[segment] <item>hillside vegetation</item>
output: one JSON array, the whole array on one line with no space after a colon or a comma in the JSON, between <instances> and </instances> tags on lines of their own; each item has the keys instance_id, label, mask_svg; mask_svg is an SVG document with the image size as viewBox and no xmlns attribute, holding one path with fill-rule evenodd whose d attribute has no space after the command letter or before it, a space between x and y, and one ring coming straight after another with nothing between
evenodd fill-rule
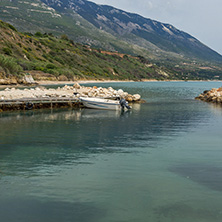
<instances>
[{"instance_id":1,"label":"hillside vegetation","mask_svg":"<svg viewBox=\"0 0 222 222\"><path fill-rule=\"evenodd\" d=\"M110 51L117 51L123 53L134 55L141 55L151 59L155 59L159 61L165 61L169 60L175 63L179 60L184 62L199 61L222 63L222 56L202 43L197 39L189 34L182 31L170 24L167 24L124 11L110 6L101 5L85 0L12 0L0 0L0 19L14 25L19 31L26 32L30 32L34 33L39 31L43 33L53 33L56 37L64 34L68 35L70 39L82 44L88 44L92 47L101 48Z\"/></svg>"},{"instance_id":2,"label":"hillside vegetation","mask_svg":"<svg viewBox=\"0 0 222 222\"><path fill-rule=\"evenodd\" d=\"M209 75L215 74L216 71L220 77L221 70L206 67L202 69L199 69L199 75L196 71L197 68L195 64L189 64L189 69L184 67L188 64L179 65L176 67L169 64L165 66L154 64L142 56L132 56L115 52L111 52L90 48L89 46L76 43L69 39L65 34L59 37L56 37L51 34L43 34L38 32L34 34L30 33L20 33L11 25L0 20L0 79L10 78L14 78L18 80L22 78L24 74L31 73L36 79L59 80L95 79L128 80L157 79L157 80L176 79L202 79L213 78Z\"/></svg>"}]
</instances>

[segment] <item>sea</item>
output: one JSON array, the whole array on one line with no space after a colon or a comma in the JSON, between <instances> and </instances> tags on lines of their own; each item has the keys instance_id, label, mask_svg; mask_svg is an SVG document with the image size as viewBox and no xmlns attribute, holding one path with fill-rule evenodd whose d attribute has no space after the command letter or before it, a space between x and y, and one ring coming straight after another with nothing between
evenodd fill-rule
<instances>
[{"instance_id":1,"label":"sea","mask_svg":"<svg viewBox=\"0 0 222 222\"><path fill-rule=\"evenodd\" d=\"M111 86L115 89L122 89L132 94L140 94L147 103L139 104L133 104L132 110L123 112L117 111L86 109L52 109L4 112L0 113L0 222L7 222L222 222L222 106L195 100L197 96L205 90L222 87L222 82L119 82L117 83L103 83L85 84L89 86L107 87Z\"/></svg>"}]
</instances>

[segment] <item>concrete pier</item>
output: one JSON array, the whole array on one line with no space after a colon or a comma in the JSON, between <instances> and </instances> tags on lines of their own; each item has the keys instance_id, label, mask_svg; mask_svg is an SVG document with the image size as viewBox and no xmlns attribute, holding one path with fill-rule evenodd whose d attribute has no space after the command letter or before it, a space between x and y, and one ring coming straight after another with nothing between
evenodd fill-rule
<instances>
[{"instance_id":1,"label":"concrete pier","mask_svg":"<svg viewBox=\"0 0 222 222\"><path fill-rule=\"evenodd\" d=\"M67 107L75 108L79 108L83 107L82 103L79 102L78 98L58 98L54 97L56 98L28 98L9 100L0 100L0 112L5 111L24 110L40 109L47 108L69 108Z\"/></svg>"},{"instance_id":2,"label":"concrete pier","mask_svg":"<svg viewBox=\"0 0 222 222\"><path fill-rule=\"evenodd\" d=\"M0 111L19 110L27 110L44 108L75 107L82 107L82 105L79 101L79 97L86 97L109 98L114 98L118 97L126 99L130 103L139 102L143 102L140 95L136 94L132 95L128 93L123 91L122 89L116 90L111 87L107 88L97 87L96 86L90 87L81 86L77 83L72 86L67 86L55 88L49 88L41 87L20 89L12 88L11 89L7 88L1 91L0 92Z\"/></svg>"}]
</instances>

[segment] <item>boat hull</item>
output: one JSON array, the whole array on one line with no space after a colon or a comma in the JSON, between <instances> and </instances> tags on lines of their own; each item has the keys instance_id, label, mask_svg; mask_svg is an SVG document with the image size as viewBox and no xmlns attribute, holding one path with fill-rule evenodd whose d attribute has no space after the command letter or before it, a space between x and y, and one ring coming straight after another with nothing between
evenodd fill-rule
<instances>
[{"instance_id":1,"label":"boat hull","mask_svg":"<svg viewBox=\"0 0 222 222\"><path fill-rule=\"evenodd\" d=\"M84 106L88 108L96 109L113 110L121 110L121 107L118 101L112 100L103 99L95 98L83 98L81 97L80 99Z\"/></svg>"}]
</instances>

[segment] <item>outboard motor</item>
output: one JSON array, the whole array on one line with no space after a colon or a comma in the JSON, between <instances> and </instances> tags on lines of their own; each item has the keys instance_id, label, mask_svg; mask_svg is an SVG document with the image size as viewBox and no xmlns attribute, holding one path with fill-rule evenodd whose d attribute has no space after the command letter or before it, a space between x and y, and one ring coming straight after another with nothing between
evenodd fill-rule
<instances>
[{"instance_id":1,"label":"outboard motor","mask_svg":"<svg viewBox=\"0 0 222 222\"><path fill-rule=\"evenodd\" d=\"M124 109L126 106L127 109L131 109L131 108L128 104L128 102L124 99L120 99L119 103L120 103L122 109Z\"/></svg>"}]
</instances>

